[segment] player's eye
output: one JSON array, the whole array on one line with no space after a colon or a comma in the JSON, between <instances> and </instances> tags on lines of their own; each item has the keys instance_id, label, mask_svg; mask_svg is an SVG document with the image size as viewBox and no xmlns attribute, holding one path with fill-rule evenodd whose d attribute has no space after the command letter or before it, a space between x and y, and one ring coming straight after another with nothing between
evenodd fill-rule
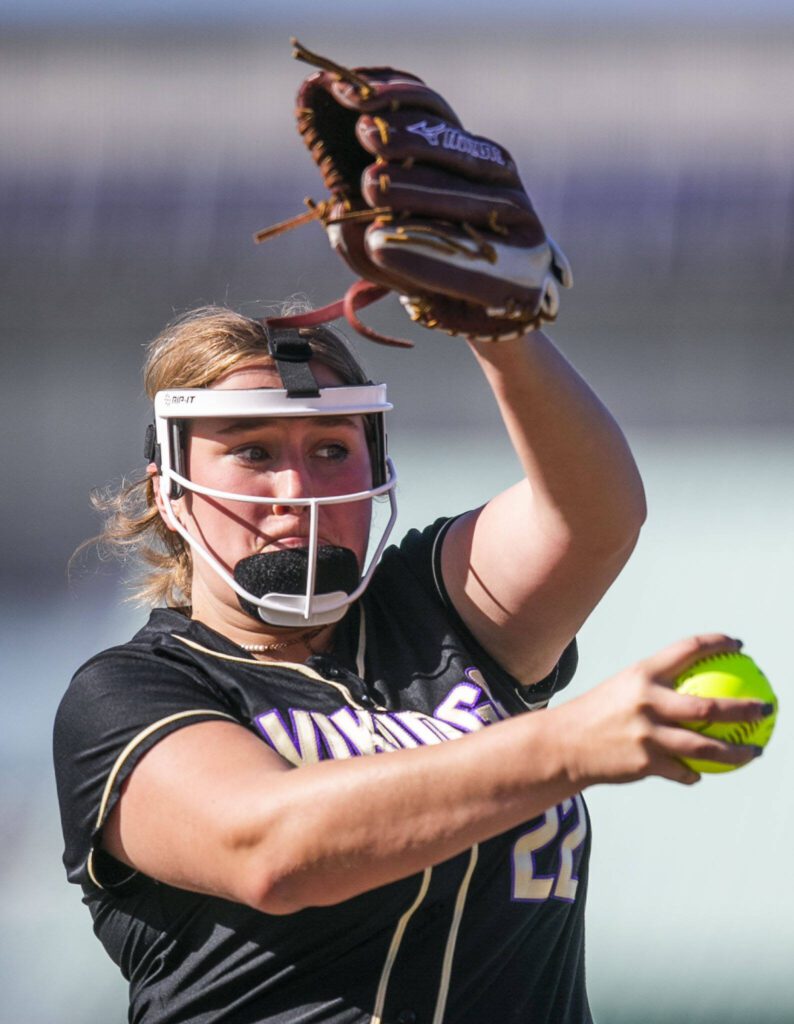
<instances>
[{"instance_id":1,"label":"player's eye","mask_svg":"<svg viewBox=\"0 0 794 1024\"><path fill-rule=\"evenodd\" d=\"M257 444L249 444L236 448L232 453L235 458L243 463L251 465L264 463L269 457L269 453L264 446Z\"/></svg>"},{"instance_id":2,"label":"player's eye","mask_svg":"<svg viewBox=\"0 0 794 1024\"><path fill-rule=\"evenodd\" d=\"M348 458L350 452L346 445L339 442L323 443L315 449L315 455L320 458L336 462L341 462Z\"/></svg>"}]
</instances>

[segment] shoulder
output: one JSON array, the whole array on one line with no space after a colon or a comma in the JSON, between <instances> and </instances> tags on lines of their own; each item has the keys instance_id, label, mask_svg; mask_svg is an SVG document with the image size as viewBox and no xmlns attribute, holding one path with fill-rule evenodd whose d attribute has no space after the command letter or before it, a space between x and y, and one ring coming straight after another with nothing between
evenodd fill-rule
<instances>
[{"instance_id":1,"label":"shoulder","mask_svg":"<svg viewBox=\"0 0 794 1024\"><path fill-rule=\"evenodd\" d=\"M387 678L404 676L409 666L421 666L427 675L437 677L442 661L453 671L455 665L476 666L488 681L498 689L507 705L514 711L545 706L552 697L569 683L575 672L578 659L576 641L571 641L548 676L529 687L522 684L503 668L497 652L486 651L465 624L448 593L441 570L441 553L446 535L458 517L443 517L423 529L411 529L400 543L388 549L374 578L370 593L364 595L369 637L368 645L372 652L379 651L379 673Z\"/></svg>"},{"instance_id":2,"label":"shoulder","mask_svg":"<svg viewBox=\"0 0 794 1024\"><path fill-rule=\"evenodd\" d=\"M176 611L162 610L153 613L146 625L130 641L97 654L77 670L61 702L54 723L53 752L56 781L66 848L64 856L69 879L85 883L96 881L90 865L101 829L118 798L124 781L150 748L176 730L201 721L222 719L240 722L240 714L224 693L221 685L203 669L183 640L196 631L190 622Z\"/></svg>"},{"instance_id":3,"label":"shoulder","mask_svg":"<svg viewBox=\"0 0 794 1024\"><path fill-rule=\"evenodd\" d=\"M444 536L456 517L442 517L423 529L412 528L398 545L394 545L387 549L376 574L376 578L386 576L392 577L408 573L412 579L409 583L418 584L432 594L441 596L437 575L439 556Z\"/></svg>"},{"instance_id":4,"label":"shoulder","mask_svg":"<svg viewBox=\"0 0 794 1024\"><path fill-rule=\"evenodd\" d=\"M157 701L159 695L178 692L181 687L195 693L197 682L194 659L183 640L191 638L192 624L183 615L173 609L155 609L143 628L125 643L98 652L76 671L60 704L56 718L56 729L67 718L90 711L89 718L95 723L109 714L118 715L128 705L139 708L143 702Z\"/></svg>"},{"instance_id":5,"label":"shoulder","mask_svg":"<svg viewBox=\"0 0 794 1024\"><path fill-rule=\"evenodd\" d=\"M169 608L157 608L152 610L146 623L127 641L99 651L80 666L74 674L73 681L95 677L110 667L115 667L120 670L124 665L131 666L137 663L145 664L158 656L163 649L172 646L176 637L189 635L192 625L191 621L178 610Z\"/></svg>"}]
</instances>

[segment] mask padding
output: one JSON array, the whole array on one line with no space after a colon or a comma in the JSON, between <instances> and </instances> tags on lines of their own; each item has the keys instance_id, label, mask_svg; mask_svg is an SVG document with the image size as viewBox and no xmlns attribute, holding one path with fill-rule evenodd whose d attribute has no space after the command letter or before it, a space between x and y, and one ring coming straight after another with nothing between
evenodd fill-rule
<instances>
[{"instance_id":1,"label":"mask padding","mask_svg":"<svg viewBox=\"0 0 794 1024\"><path fill-rule=\"evenodd\" d=\"M258 597L273 593L297 595L306 593L308 573L308 548L295 548L267 553L259 553L240 560L234 568L234 579L248 592ZM360 581L360 571L355 554L349 549L336 546L324 545L318 549L315 585L315 594L338 592L353 593ZM244 611L261 621L259 608L238 595L239 602Z\"/></svg>"}]
</instances>

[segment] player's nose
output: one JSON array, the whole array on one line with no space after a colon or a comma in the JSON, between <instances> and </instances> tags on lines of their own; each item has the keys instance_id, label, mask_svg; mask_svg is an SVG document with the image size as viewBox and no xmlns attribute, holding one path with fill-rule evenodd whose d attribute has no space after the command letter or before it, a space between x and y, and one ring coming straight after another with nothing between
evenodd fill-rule
<instances>
[{"instance_id":1,"label":"player's nose","mask_svg":"<svg viewBox=\"0 0 794 1024\"><path fill-rule=\"evenodd\" d=\"M292 465L276 472L273 490L274 503L273 510L275 514L305 511L307 507L299 501L310 496L310 489L305 470L301 467Z\"/></svg>"}]
</instances>

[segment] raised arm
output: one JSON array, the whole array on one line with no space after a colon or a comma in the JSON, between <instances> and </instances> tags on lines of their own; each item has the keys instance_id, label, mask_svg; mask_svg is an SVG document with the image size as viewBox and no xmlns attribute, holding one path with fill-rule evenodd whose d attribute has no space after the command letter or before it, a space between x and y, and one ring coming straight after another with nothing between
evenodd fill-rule
<instances>
[{"instance_id":1,"label":"raised arm","mask_svg":"<svg viewBox=\"0 0 794 1024\"><path fill-rule=\"evenodd\" d=\"M546 336L537 331L514 341L470 344L496 399L507 430L526 477L522 481L454 523L445 539L441 567L451 600L476 638L508 671L527 684L544 677L623 567L635 544L645 513L644 493L639 473L622 432L602 403Z\"/></svg>"}]
</instances>

